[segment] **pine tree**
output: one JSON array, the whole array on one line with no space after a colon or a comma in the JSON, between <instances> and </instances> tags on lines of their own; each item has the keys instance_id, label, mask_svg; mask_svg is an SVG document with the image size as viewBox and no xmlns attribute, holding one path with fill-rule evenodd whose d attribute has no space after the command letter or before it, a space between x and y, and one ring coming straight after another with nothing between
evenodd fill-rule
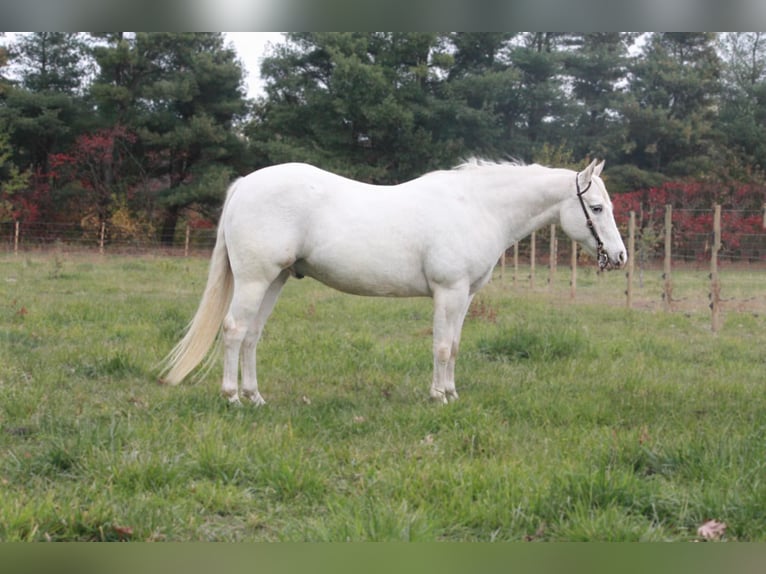
<instances>
[{"instance_id":1,"label":"pine tree","mask_svg":"<svg viewBox=\"0 0 766 574\"><path fill-rule=\"evenodd\" d=\"M397 97L396 74L387 51L392 39L389 34L353 33L294 33L286 35L288 40L263 61L262 75L267 81L266 90L268 99L259 108L248 132L267 162L306 161L367 181L380 182L396 167L389 151L392 129L398 124L403 132L410 129L413 116L400 106ZM386 66L380 64L380 58L389 62Z\"/></svg>"},{"instance_id":2,"label":"pine tree","mask_svg":"<svg viewBox=\"0 0 766 574\"><path fill-rule=\"evenodd\" d=\"M0 223L24 216L25 198L21 192L26 188L29 174L20 172L13 162L9 134L4 130L0 129Z\"/></svg>"},{"instance_id":3,"label":"pine tree","mask_svg":"<svg viewBox=\"0 0 766 574\"><path fill-rule=\"evenodd\" d=\"M750 177L753 166L757 166L762 170L766 170L766 34L762 32L744 33L739 32L724 34L719 45L724 58L721 106L717 126L726 144L722 154L725 163L731 166L729 169L741 171L737 175L742 178Z\"/></svg>"},{"instance_id":4,"label":"pine tree","mask_svg":"<svg viewBox=\"0 0 766 574\"><path fill-rule=\"evenodd\" d=\"M6 123L16 153L14 158L17 165L44 174L48 172L48 155L64 148L72 142L82 122L87 116L82 113L84 103L81 99L84 78L88 65L87 48L80 34L40 32L20 35L11 45L7 56L17 73L18 81L4 90L4 105L0 110L0 115Z\"/></svg>"},{"instance_id":5,"label":"pine tree","mask_svg":"<svg viewBox=\"0 0 766 574\"><path fill-rule=\"evenodd\" d=\"M82 34L76 33L48 32L21 34L12 47L12 55L15 63L20 69L20 82L22 87L32 92L38 93L53 92L69 94L78 94L83 92L84 85L92 67L87 45Z\"/></svg>"},{"instance_id":6,"label":"pine tree","mask_svg":"<svg viewBox=\"0 0 766 574\"><path fill-rule=\"evenodd\" d=\"M508 148L508 125L503 115L508 109L509 94L518 86L519 73L501 60L512 34L476 33L433 34L415 33L290 33L285 44L276 47L263 63L262 76L266 78L267 98L261 102L248 132L267 163L296 160L306 161L370 182L391 183L414 177L432 169L449 166L469 155L503 156Z\"/></svg>"},{"instance_id":7,"label":"pine tree","mask_svg":"<svg viewBox=\"0 0 766 574\"><path fill-rule=\"evenodd\" d=\"M165 244L172 244L178 219L182 210L192 205L211 214L220 206L228 182L240 161L244 142L236 133L236 124L248 110L243 91L243 71L234 51L226 46L221 33L140 33L133 35L115 33L102 37L107 44L94 52L101 69L91 91L100 111L109 121L123 124L136 135L135 155L142 158L142 168L148 195L150 187L161 187L154 200L162 208L161 241Z\"/></svg>"},{"instance_id":8,"label":"pine tree","mask_svg":"<svg viewBox=\"0 0 766 574\"><path fill-rule=\"evenodd\" d=\"M636 34L609 32L574 34L567 38L567 50L563 53L564 70L570 79L572 95L575 101L573 108L573 124L567 126L568 137L574 156L579 158L592 157L606 158L611 166L618 157L614 150L619 148L619 143L623 133L623 126L618 111L624 98L619 85L627 80L628 50Z\"/></svg>"},{"instance_id":9,"label":"pine tree","mask_svg":"<svg viewBox=\"0 0 766 574\"><path fill-rule=\"evenodd\" d=\"M674 176L697 175L708 169L715 140L714 128L715 110L720 88L721 63L715 49L715 33L656 33L651 36L642 54L631 68L630 90L631 98L621 110L627 122L627 140L624 148L624 160L644 170Z\"/></svg>"}]
</instances>

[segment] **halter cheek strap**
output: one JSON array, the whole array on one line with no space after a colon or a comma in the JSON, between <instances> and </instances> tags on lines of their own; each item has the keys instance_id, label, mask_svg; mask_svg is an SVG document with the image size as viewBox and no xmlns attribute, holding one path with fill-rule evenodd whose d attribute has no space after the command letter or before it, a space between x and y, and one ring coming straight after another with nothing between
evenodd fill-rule
<instances>
[{"instance_id":1,"label":"halter cheek strap","mask_svg":"<svg viewBox=\"0 0 766 574\"><path fill-rule=\"evenodd\" d=\"M597 256L599 268L602 270L606 268L608 264L608 256L603 247L603 243L600 238L596 230L582 196L589 190L592 184L592 179L583 190L580 190L579 179L579 174L577 174L575 179L577 195L585 217L587 226L596 242L597 250Z\"/></svg>"}]
</instances>

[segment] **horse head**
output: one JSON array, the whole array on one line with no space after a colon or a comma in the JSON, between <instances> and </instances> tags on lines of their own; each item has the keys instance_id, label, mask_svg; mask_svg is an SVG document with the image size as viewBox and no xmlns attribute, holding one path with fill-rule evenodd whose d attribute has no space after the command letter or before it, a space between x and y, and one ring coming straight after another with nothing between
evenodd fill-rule
<instances>
[{"instance_id":1,"label":"horse head","mask_svg":"<svg viewBox=\"0 0 766 574\"><path fill-rule=\"evenodd\" d=\"M573 178L571 194L563 203L560 218L562 227L569 237L579 242L587 253L595 257L601 270L619 268L627 263L627 252L614 218L612 203L600 175L604 166L604 161L599 162L595 160Z\"/></svg>"}]
</instances>

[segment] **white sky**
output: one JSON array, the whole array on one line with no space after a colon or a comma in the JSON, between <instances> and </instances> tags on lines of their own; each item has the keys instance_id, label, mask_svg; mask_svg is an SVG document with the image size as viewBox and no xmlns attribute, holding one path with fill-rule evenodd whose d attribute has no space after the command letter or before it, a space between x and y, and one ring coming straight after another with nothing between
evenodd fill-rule
<instances>
[{"instance_id":1,"label":"white sky","mask_svg":"<svg viewBox=\"0 0 766 574\"><path fill-rule=\"evenodd\" d=\"M245 68L246 75L247 95L252 98L263 94L262 84L259 73L261 63L268 44L279 44L284 40L283 33L279 32L224 32L226 39L232 43Z\"/></svg>"},{"instance_id":2,"label":"white sky","mask_svg":"<svg viewBox=\"0 0 766 574\"><path fill-rule=\"evenodd\" d=\"M262 60L266 52L267 44L280 44L284 39L283 33L279 32L224 32L226 41L231 42L244 66L246 74L247 95L252 98L263 94L263 90L259 72ZM18 32L6 32L4 37L0 38L0 45L10 44L15 38Z\"/></svg>"}]
</instances>

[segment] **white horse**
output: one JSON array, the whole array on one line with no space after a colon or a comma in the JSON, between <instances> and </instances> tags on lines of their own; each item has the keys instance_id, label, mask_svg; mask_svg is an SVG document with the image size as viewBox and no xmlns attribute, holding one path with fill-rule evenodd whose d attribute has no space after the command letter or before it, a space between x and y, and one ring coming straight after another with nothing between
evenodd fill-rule
<instances>
[{"instance_id":1,"label":"white horse","mask_svg":"<svg viewBox=\"0 0 766 574\"><path fill-rule=\"evenodd\" d=\"M432 297L434 302L433 329L433 378L429 395L444 403L458 398L454 374L463 321L474 295L487 283L502 252L540 227L558 222L569 237L581 243L586 252L597 257L601 270L624 265L628 256L614 219L611 202L600 176L604 163L593 162L579 173L570 170L472 160L454 169L430 173L414 180L394 186L375 186L353 181L305 164L284 164L261 169L234 182L229 189L217 231L217 239L202 300L186 334L167 357L164 381L176 385L202 361L223 325L224 361L222 393L231 403L239 403L238 368L242 352L242 397L258 405L264 404L256 379L256 346L266 322L288 277L308 276L343 292L365 296Z\"/></svg>"}]
</instances>

